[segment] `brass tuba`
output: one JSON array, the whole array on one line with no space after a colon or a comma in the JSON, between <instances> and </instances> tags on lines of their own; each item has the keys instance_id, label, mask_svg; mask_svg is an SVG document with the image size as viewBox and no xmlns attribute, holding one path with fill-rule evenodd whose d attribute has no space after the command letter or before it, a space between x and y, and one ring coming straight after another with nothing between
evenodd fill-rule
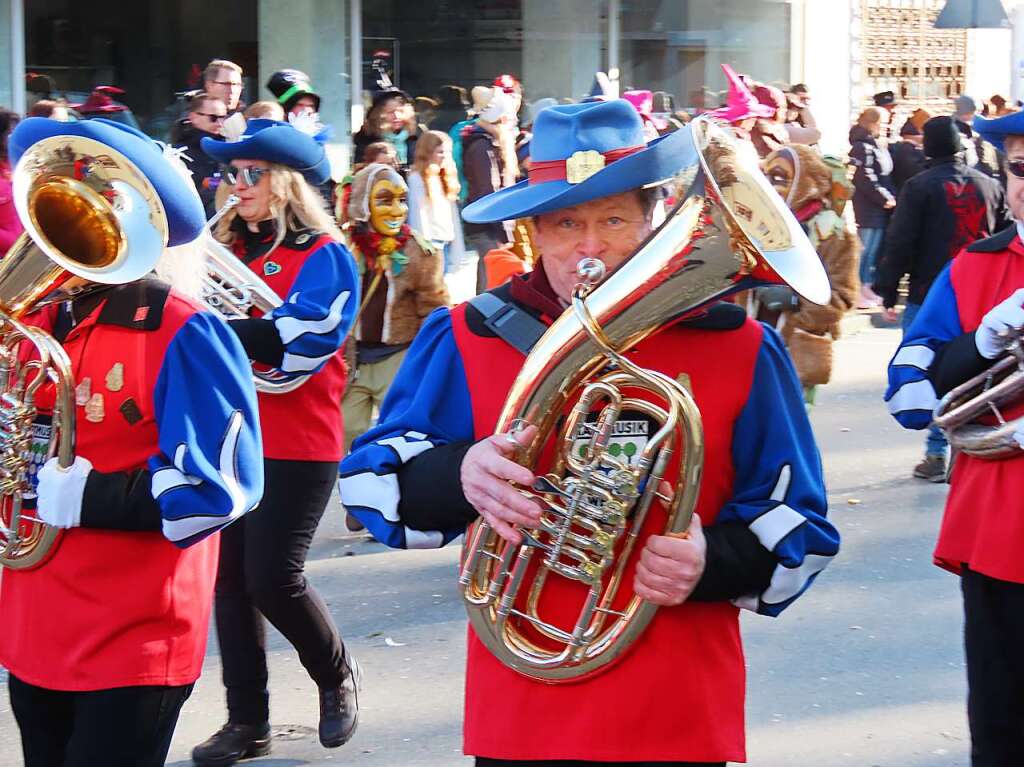
<instances>
[{"instance_id":1,"label":"brass tuba","mask_svg":"<svg viewBox=\"0 0 1024 767\"><path fill-rule=\"evenodd\" d=\"M251 310L255 309L266 315L284 302L258 275L213 237L212 232L217 222L239 202L239 198L232 194L208 222L204 234L205 272L201 279L200 298L207 307L227 320L248 318ZM257 391L270 394L281 394L290 392L300 387L310 378L309 374L292 377L275 370L265 370L253 368L254 385Z\"/></svg>"},{"instance_id":2,"label":"brass tuba","mask_svg":"<svg viewBox=\"0 0 1024 767\"><path fill-rule=\"evenodd\" d=\"M999 407L1019 401L1024 391L1024 339L1018 331L1007 336L1005 353L994 365L951 390L940 401L933 412L933 424L945 432L952 449L974 457L997 460L1021 454L1022 448L1013 435L1021 426L1021 418L1007 421ZM995 419L995 424L977 423L986 415Z\"/></svg>"},{"instance_id":3,"label":"brass tuba","mask_svg":"<svg viewBox=\"0 0 1024 767\"><path fill-rule=\"evenodd\" d=\"M666 504L663 533L684 535L696 505L703 462L704 441L699 410L685 386L656 371L639 368L622 355L668 323L734 291L760 283L786 283L812 302L827 303L831 293L821 262L797 222L754 163L741 157L727 133L703 117L686 126L691 136L675 180L681 201L629 261L597 286L592 264L582 266L584 285L577 287L571 307L551 326L529 354L508 395L495 432L511 433L534 424L539 434L516 458L536 474L542 453L553 442L553 465L531 488L520 491L540 502L544 510L539 530L524 531L521 545L505 543L481 518L467 532L459 581L471 623L480 640L500 661L520 673L547 682L570 681L595 673L625 652L651 621L657 608L634 595L617 599L628 563L643 549L641 534L656 499ZM646 414L660 425L632 465L608 447L617 419L626 409ZM577 583L579 611L561 625L541 614L544 585L556 577ZM664 478L679 477L669 496L658 490ZM580 432L589 435L582 450L573 442Z\"/></svg>"},{"instance_id":4,"label":"brass tuba","mask_svg":"<svg viewBox=\"0 0 1024 767\"><path fill-rule=\"evenodd\" d=\"M19 321L25 314L47 303L74 295L96 284L119 284L136 280L152 270L167 244L168 224L163 205L154 187L132 162L103 143L77 136L55 136L38 141L25 151L13 173L13 200L25 230L0 262L0 566L23 570L41 565L55 552L60 531L39 521L23 501L32 497L31 460L33 450L41 448L43 460L56 456L62 469L70 466L74 459L75 421L75 390L71 364L60 343L43 331ZM49 437L36 439L37 393L46 384L53 384L55 398ZM24 355L24 344L34 347L35 355Z\"/></svg>"}]
</instances>

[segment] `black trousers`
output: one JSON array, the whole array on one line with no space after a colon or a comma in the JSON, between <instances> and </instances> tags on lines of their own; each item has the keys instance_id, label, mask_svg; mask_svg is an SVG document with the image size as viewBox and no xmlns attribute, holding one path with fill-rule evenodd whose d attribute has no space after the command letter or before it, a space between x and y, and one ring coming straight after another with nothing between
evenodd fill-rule
<instances>
[{"instance_id":1,"label":"black trousers","mask_svg":"<svg viewBox=\"0 0 1024 767\"><path fill-rule=\"evenodd\" d=\"M11 675L8 684L11 706L20 730L25 767L160 767L164 765L181 707L192 691L192 685L180 687L143 686L83 692L54 691L29 684Z\"/></svg>"},{"instance_id":2,"label":"black trousers","mask_svg":"<svg viewBox=\"0 0 1024 767\"><path fill-rule=\"evenodd\" d=\"M1020 767L1024 753L1024 584L1002 581L965 569L961 581L965 612L965 649L968 678L968 716L972 743L971 758L973 767Z\"/></svg>"},{"instance_id":3,"label":"black trousers","mask_svg":"<svg viewBox=\"0 0 1024 767\"><path fill-rule=\"evenodd\" d=\"M726 767L724 762L709 763L703 762L652 762L648 761L638 762L601 762L566 760L523 761L496 759L477 757L475 761L476 767Z\"/></svg>"},{"instance_id":4,"label":"black trousers","mask_svg":"<svg viewBox=\"0 0 1024 767\"><path fill-rule=\"evenodd\" d=\"M304 576L304 566L308 550L331 493L337 474L337 462L308 462L265 459L265 493L260 506L221 532L220 562L215 595L216 624L230 721L245 724L260 724L269 721L269 696L263 617L267 618L297 650L301 662L317 686L323 688L341 685L347 672L343 643L323 601Z\"/></svg>"}]
</instances>

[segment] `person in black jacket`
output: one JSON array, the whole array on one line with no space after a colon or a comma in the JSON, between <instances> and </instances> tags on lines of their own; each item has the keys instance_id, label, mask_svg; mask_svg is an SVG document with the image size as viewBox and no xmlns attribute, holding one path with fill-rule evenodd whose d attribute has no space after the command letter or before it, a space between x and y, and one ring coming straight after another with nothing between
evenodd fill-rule
<instances>
[{"instance_id":1,"label":"person in black jacket","mask_svg":"<svg viewBox=\"0 0 1024 767\"><path fill-rule=\"evenodd\" d=\"M895 321L898 285L904 274L909 274L909 293L901 323L905 333L914 320L932 284L943 268L961 249L1004 228L1009 222L1003 188L994 180L966 165L956 124L951 116L931 118L924 126L924 151L929 160L927 169L906 182L900 195L896 210L886 235L883 255L876 278L875 289L881 295L888 319ZM930 427L924 460L915 467L913 476L935 482L945 481L947 440L937 428Z\"/></svg>"},{"instance_id":2,"label":"person in black jacket","mask_svg":"<svg viewBox=\"0 0 1024 767\"><path fill-rule=\"evenodd\" d=\"M858 308L870 308L878 305L879 299L871 287L874 282L876 261L881 252L886 228L892 208L897 204L890 176L894 164L888 150L879 144L878 140L889 114L880 107L869 107L863 111L850 131L849 140L851 144L850 161L855 168L853 179L854 187L853 204L858 233L863 245L859 275L862 287Z\"/></svg>"},{"instance_id":3,"label":"person in black jacket","mask_svg":"<svg viewBox=\"0 0 1024 767\"><path fill-rule=\"evenodd\" d=\"M202 149L200 143L203 136L222 141L221 127L227 115L227 108L223 101L201 91L190 95L188 102L188 111L185 117L172 128L172 142L175 147L184 150L183 159L192 174L192 178L204 207L207 219L211 217L215 211L215 194L220 181L219 163L207 155Z\"/></svg>"}]
</instances>

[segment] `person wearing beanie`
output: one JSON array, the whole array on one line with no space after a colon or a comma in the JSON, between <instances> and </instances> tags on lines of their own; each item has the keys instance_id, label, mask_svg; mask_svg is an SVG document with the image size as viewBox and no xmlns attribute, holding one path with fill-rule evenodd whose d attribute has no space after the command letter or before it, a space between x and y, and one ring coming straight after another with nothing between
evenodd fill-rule
<instances>
[{"instance_id":1,"label":"person wearing beanie","mask_svg":"<svg viewBox=\"0 0 1024 767\"><path fill-rule=\"evenodd\" d=\"M261 500L264 484L259 417L250 363L240 341L217 314L200 308L194 277L203 268L196 242L205 225L202 203L178 158L140 132L101 118L70 123L37 117L22 121L9 137L10 159L21 167L43 166L52 181L74 179L88 188L106 220L116 220L136 208L130 256L115 270L71 266L72 278L21 321L49 333L67 354L75 396L70 405L75 422L73 463L61 469L48 444L56 391L47 383L36 392L30 455L41 456L27 470L35 479L35 515L61 535L49 559L36 568L4 568L0 582L0 663L9 673L7 684L26 766L77 765L163 766L180 712L203 668L217 569L219 535L242 523ZM43 223L43 241L59 243L75 237ZM5 762L18 762L7 744ZM10 433L3 435L4 450L10 450ZM13 473L8 482L28 479Z\"/></svg>"},{"instance_id":2,"label":"person wearing beanie","mask_svg":"<svg viewBox=\"0 0 1024 767\"><path fill-rule=\"evenodd\" d=\"M191 752L199 767L223 767L246 757L268 753L271 747L268 677L264 617L271 622L298 651L299 659L316 686L319 698L319 739L324 748L340 747L352 737L358 723L359 666L344 644L323 600L303 574L308 549L331 495L337 464L343 454L342 399L348 377L341 347L355 320L360 294L357 268L332 218L327 213L317 189L329 178L330 166L323 144L291 124L256 118L236 141L202 141L202 149L225 166L221 195L234 194L240 201L220 218L212 235L283 300L269 313L228 321L251 360L279 382L300 384L286 391L258 393L266 481L264 496L257 513L221 536L216 595L216 626L227 698L228 722Z\"/></svg>"},{"instance_id":3,"label":"person wearing beanie","mask_svg":"<svg viewBox=\"0 0 1024 767\"><path fill-rule=\"evenodd\" d=\"M888 230L874 288L882 298L887 318L894 322L897 318L898 285L904 275L909 275L909 295L900 320L905 338L931 287L949 261L970 244L998 232L1009 223L1004 191L996 181L969 167L964 162L960 135L953 116L937 116L924 123L923 148L928 168L905 183ZM931 426L926 442L924 459L913 468L913 477L935 482L945 481L947 466L947 441L940 430Z\"/></svg>"},{"instance_id":4,"label":"person wearing beanie","mask_svg":"<svg viewBox=\"0 0 1024 767\"><path fill-rule=\"evenodd\" d=\"M926 164L926 159L923 147L923 124L932 116L926 110L918 109L909 117L900 129L900 141L890 146L889 150L893 164L893 169L890 175L897 198L905 182L924 169Z\"/></svg>"},{"instance_id":5,"label":"person wearing beanie","mask_svg":"<svg viewBox=\"0 0 1024 767\"><path fill-rule=\"evenodd\" d=\"M1014 448L1001 455L983 456L957 451L933 557L934 564L958 576L963 610L949 613L949 632L963 631L967 688L966 705L973 767L1009 767L1020 764L1024 746L1024 664L1020 661L1024 642L1024 557L1019 556L1024 537L1024 505L1017 501L1024 492L1024 463L1021 459L1020 401L1013 398L1000 406L1010 428ZM889 366L886 398L891 412L904 429L925 429L931 424L935 405L954 388L989 369L1019 336L1024 326L1024 124L1024 113L994 118L975 117L971 129L1006 154L1010 171L1006 191L1014 224L988 238L968 245L939 273Z\"/></svg>"}]
</instances>

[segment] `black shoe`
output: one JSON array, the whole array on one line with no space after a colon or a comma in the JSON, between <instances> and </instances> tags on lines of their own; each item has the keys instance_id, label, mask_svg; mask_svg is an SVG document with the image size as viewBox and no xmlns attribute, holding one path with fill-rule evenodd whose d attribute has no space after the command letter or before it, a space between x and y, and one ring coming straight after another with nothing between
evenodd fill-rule
<instances>
[{"instance_id":1,"label":"black shoe","mask_svg":"<svg viewBox=\"0 0 1024 767\"><path fill-rule=\"evenodd\" d=\"M359 519L350 513L346 511L344 524L347 531L352 532L359 532L365 530L365 527Z\"/></svg>"},{"instance_id":2,"label":"black shoe","mask_svg":"<svg viewBox=\"0 0 1024 767\"><path fill-rule=\"evenodd\" d=\"M358 724L358 692L361 686L361 668L354 658L348 656L349 674L340 686L320 690L320 707L319 738L322 745L327 748L340 747L349 741L355 732Z\"/></svg>"},{"instance_id":3,"label":"black shoe","mask_svg":"<svg viewBox=\"0 0 1024 767\"><path fill-rule=\"evenodd\" d=\"M269 723L258 725L246 725L229 722L208 739L194 748L192 752L192 762L200 767L226 767L242 759L266 755L271 751L271 732Z\"/></svg>"},{"instance_id":4,"label":"black shoe","mask_svg":"<svg viewBox=\"0 0 1024 767\"><path fill-rule=\"evenodd\" d=\"M935 483L941 483L946 481L946 461L944 456L938 455L926 455L924 459L913 469L913 477L923 479Z\"/></svg>"}]
</instances>

